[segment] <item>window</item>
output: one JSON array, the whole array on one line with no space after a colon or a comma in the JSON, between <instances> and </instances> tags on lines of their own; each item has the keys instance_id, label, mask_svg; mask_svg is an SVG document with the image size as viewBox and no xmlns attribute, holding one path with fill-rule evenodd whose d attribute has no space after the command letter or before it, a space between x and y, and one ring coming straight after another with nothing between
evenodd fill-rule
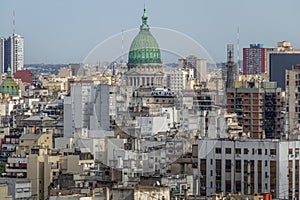
<instances>
[{"instance_id":1,"label":"window","mask_svg":"<svg viewBox=\"0 0 300 200\"><path fill-rule=\"evenodd\" d=\"M22 193L23 192L23 188L17 188L16 191L17 189L17 193Z\"/></svg>"},{"instance_id":2,"label":"window","mask_svg":"<svg viewBox=\"0 0 300 200\"><path fill-rule=\"evenodd\" d=\"M249 151L249 149L248 148L244 148L244 154L246 154L247 155Z\"/></svg>"},{"instance_id":3,"label":"window","mask_svg":"<svg viewBox=\"0 0 300 200\"><path fill-rule=\"evenodd\" d=\"M231 148L226 148L225 153L227 154L231 154Z\"/></svg>"},{"instance_id":4,"label":"window","mask_svg":"<svg viewBox=\"0 0 300 200\"><path fill-rule=\"evenodd\" d=\"M265 155L268 155L268 151L269 150L265 149Z\"/></svg>"},{"instance_id":5,"label":"window","mask_svg":"<svg viewBox=\"0 0 300 200\"><path fill-rule=\"evenodd\" d=\"M262 155L262 149L258 149L258 155Z\"/></svg>"},{"instance_id":6,"label":"window","mask_svg":"<svg viewBox=\"0 0 300 200\"><path fill-rule=\"evenodd\" d=\"M226 160L226 170L231 170L231 160Z\"/></svg>"},{"instance_id":7,"label":"window","mask_svg":"<svg viewBox=\"0 0 300 200\"><path fill-rule=\"evenodd\" d=\"M235 151L236 154L240 155L241 153L241 149L240 148L236 148Z\"/></svg>"},{"instance_id":8,"label":"window","mask_svg":"<svg viewBox=\"0 0 300 200\"><path fill-rule=\"evenodd\" d=\"M221 169L222 168L221 163L221 159L216 159L216 169Z\"/></svg>"},{"instance_id":9,"label":"window","mask_svg":"<svg viewBox=\"0 0 300 200\"><path fill-rule=\"evenodd\" d=\"M216 154L221 154L222 153L222 149L220 148L216 148L215 150Z\"/></svg>"},{"instance_id":10,"label":"window","mask_svg":"<svg viewBox=\"0 0 300 200\"><path fill-rule=\"evenodd\" d=\"M241 160L237 160L235 161L236 163L236 170L237 172L241 172Z\"/></svg>"},{"instance_id":11,"label":"window","mask_svg":"<svg viewBox=\"0 0 300 200\"><path fill-rule=\"evenodd\" d=\"M270 155L276 155L276 149L271 149L270 151Z\"/></svg>"},{"instance_id":12,"label":"window","mask_svg":"<svg viewBox=\"0 0 300 200\"><path fill-rule=\"evenodd\" d=\"M266 178L270 177L268 176L268 172L265 172L265 178Z\"/></svg>"},{"instance_id":13,"label":"window","mask_svg":"<svg viewBox=\"0 0 300 200\"><path fill-rule=\"evenodd\" d=\"M269 161L265 160L265 166L268 166L268 162Z\"/></svg>"},{"instance_id":14,"label":"window","mask_svg":"<svg viewBox=\"0 0 300 200\"><path fill-rule=\"evenodd\" d=\"M229 191L230 193L231 189L231 183L226 183L226 191Z\"/></svg>"},{"instance_id":15,"label":"window","mask_svg":"<svg viewBox=\"0 0 300 200\"><path fill-rule=\"evenodd\" d=\"M289 155L293 154L293 149L290 148L289 151Z\"/></svg>"}]
</instances>

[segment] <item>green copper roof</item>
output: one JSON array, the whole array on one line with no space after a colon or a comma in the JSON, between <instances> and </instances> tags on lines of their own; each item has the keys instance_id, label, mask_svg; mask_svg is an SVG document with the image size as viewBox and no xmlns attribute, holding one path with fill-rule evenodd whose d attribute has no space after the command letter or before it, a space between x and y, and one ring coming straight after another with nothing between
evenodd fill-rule
<instances>
[{"instance_id":1,"label":"green copper roof","mask_svg":"<svg viewBox=\"0 0 300 200\"><path fill-rule=\"evenodd\" d=\"M147 23L147 19L148 19L146 11L144 8L144 12L142 18L142 25L140 26L140 30L137 36L136 36L131 44L129 54L128 60L128 64L161 64L160 50L158 44L156 40L151 33L149 29L150 29L148 24Z\"/></svg>"},{"instance_id":2,"label":"green copper roof","mask_svg":"<svg viewBox=\"0 0 300 200\"><path fill-rule=\"evenodd\" d=\"M18 84L12 79L14 78L8 77L3 81L3 82L0 87L0 93L4 94L8 94L14 96L18 96L19 94L19 89Z\"/></svg>"}]
</instances>

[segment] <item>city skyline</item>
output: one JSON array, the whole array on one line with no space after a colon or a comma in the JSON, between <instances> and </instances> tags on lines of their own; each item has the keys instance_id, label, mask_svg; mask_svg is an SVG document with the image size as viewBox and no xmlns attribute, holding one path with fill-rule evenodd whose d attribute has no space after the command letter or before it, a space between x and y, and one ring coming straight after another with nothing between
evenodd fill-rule
<instances>
[{"instance_id":1,"label":"city skyline","mask_svg":"<svg viewBox=\"0 0 300 200\"><path fill-rule=\"evenodd\" d=\"M25 64L36 63L59 63L82 62L84 58L96 45L112 35L127 29L138 28L140 24L140 19L144 2L136 0L128 2L117 1L103 2L94 1L84 2L67 0L62 2L61 1L41 2L31 0L24 2L4 1L0 9L0 17L2 21L2 28L0 32L0 36L7 37L13 33L13 10L16 18L15 32L25 38ZM187 4L183 2L174 2L169 0L163 2L153 1L146 1L150 27L161 27L173 29L188 35L201 44L216 62L226 61L226 44L231 43L236 44L238 26L240 30L240 59L242 55L242 48L247 46L251 43L263 43L265 47L274 47L278 41L289 40L296 49L300 46L299 40L297 36L300 31L292 22L299 15L296 10L300 3L294 0L290 0L284 4L280 2L260 1L242 2L235 0L223 2L212 1L206 2L193 0ZM283 6L288 12L282 12ZM289 35L286 35L286 30L289 30Z\"/></svg>"}]
</instances>

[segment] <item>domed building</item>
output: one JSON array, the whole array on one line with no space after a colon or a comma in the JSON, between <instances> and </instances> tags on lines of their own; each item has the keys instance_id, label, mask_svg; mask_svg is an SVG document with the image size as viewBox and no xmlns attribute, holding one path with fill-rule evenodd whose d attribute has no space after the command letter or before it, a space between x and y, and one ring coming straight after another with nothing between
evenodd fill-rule
<instances>
[{"instance_id":1,"label":"domed building","mask_svg":"<svg viewBox=\"0 0 300 200\"><path fill-rule=\"evenodd\" d=\"M8 75L7 78L3 81L0 87L0 93L3 94L7 94L11 96L19 96L19 87L18 85L11 76L11 71L9 67L7 71Z\"/></svg>"},{"instance_id":2,"label":"domed building","mask_svg":"<svg viewBox=\"0 0 300 200\"><path fill-rule=\"evenodd\" d=\"M130 47L127 66L128 66L128 70L126 73L126 85L134 87L145 86L161 86L162 84L164 74L163 73L163 69L162 65L161 54L158 44L156 40L151 33L149 26L147 23L148 16L147 18L146 8L144 11L142 18L142 25L140 26L140 30L138 34L132 42Z\"/></svg>"}]
</instances>

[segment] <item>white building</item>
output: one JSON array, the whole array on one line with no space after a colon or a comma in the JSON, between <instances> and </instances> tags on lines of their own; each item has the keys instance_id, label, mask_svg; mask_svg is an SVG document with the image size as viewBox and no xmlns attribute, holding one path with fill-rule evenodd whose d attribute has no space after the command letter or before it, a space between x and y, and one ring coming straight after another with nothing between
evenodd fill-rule
<instances>
[{"instance_id":1,"label":"white building","mask_svg":"<svg viewBox=\"0 0 300 200\"><path fill-rule=\"evenodd\" d=\"M71 95L65 97L64 102L64 137L73 137L75 132L82 132L84 129L89 130L110 130L110 120L111 116L115 115L115 96L114 92L111 92L111 86L107 85L101 85L95 86L90 83L76 83L71 86Z\"/></svg>"},{"instance_id":2,"label":"white building","mask_svg":"<svg viewBox=\"0 0 300 200\"><path fill-rule=\"evenodd\" d=\"M28 179L12 178L0 178L0 184L7 184L8 188L8 194L11 195L14 200L20 200L27 199L31 199L31 183Z\"/></svg>"},{"instance_id":3,"label":"white building","mask_svg":"<svg viewBox=\"0 0 300 200\"><path fill-rule=\"evenodd\" d=\"M24 40L22 36L15 34L14 34L10 36L5 40L4 51L5 51L4 58L4 67L5 73L7 70L9 66L11 69L12 74L13 74L18 70L22 70L24 65Z\"/></svg>"},{"instance_id":4,"label":"white building","mask_svg":"<svg viewBox=\"0 0 300 200\"><path fill-rule=\"evenodd\" d=\"M188 71L177 69L172 69L170 70L166 70L164 71L165 75L163 80L164 82L164 86L165 86L173 91L178 94L180 94L182 91L183 90L187 88L188 76Z\"/></svg>"},{"instance_id":5,"label":"white building","mask_svg":"<svg viewBox=\"0 0 300 200\"><path fill-rule=\"evenodd\" d=\"M232 193L250 194L267 193L271 193L273 197L282 199L286 198L291 199L300 197L299 189L300 191L299 179L300 175L299 171L300 161L299 153L300 141L261 140L218 140L198 140L198 193L207 196L220 191Z\"/></svg>"},{"instance_id":6,"label":"white building","mask_svg":"<svg viewBox=\"0 0 300 200\"><path fill-rule=\"evenodd\" d=\"M137 117L138 126L141 128L141 137L149 137L157 134L160 132L165 132L169 130L168 128L168 124L167 117Z\"/></svg>"},{"instance_id":7,"label":"white building","mask_svg":"<svg viewBox=\"0 0 300 200\"><path fill-rule=\"evenodd\" d=\"M207 61L204 59L200 59L195 56L188 56L187 58L183 59L179 59L178 64L179 69L186 68L186 69L191 68L195 69L194 70L193 78L196 79L201 82L205 82L207 79Z\"/></svg>"}]
</instances>

